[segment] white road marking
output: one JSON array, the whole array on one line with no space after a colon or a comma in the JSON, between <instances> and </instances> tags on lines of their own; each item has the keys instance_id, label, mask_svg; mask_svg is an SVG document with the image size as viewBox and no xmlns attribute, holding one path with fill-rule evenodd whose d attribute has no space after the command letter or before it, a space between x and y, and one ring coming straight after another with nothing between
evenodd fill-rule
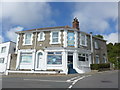
<instances>
[{"instance_id":1,"label":"white road marking","mask_svg":"<svg viewBox=\"0 0 120 90\"><path fill-rule=\"evenodd\" d=\"M46 80L34 79L23 79L26 80L37 81L41 81L54 82L66 82L68 81L64 81L60 80L62 81L58 80ZM72 81L71 81L69 82L74 82Z\"/></svg>"},{"instance_id":2,"label":"white road marking","mask_svg":"<svg viewBox=\"0 0 120 90\"><path fill-rule=\"evenodd\" d=\"M69 82L75 79L80 77L81 76L77 76L72 78L67 80L67 82Z\"/></svg>"},{"instance_id":3,"label":"white road marking","mask_svg":"<svg viewBox=\"0 0 120 90\"><path fill-rule=\"evenodd\" d=\"M71 85L67 88L72 88L73 85Z\"/></svg>"},{"instance_id":4,"label":"white road marking","mask_svg":"<svg viewBox=\"0 0 120 90\"><path fill-rule=\"evenodd\" d=\"M78 81L90 76L93 76L91 75L87 75L85 76L84 76L80 77L82 76L77 76L72 78L65 81L59 80L47 80L35 79L22 79L25 80L36 81L40 81L53 82L64 82L71 83L72 81L72 84L68 87L69 89L73 87L73 85L75 85Z\"/></svg>"},{"instance_id":5,"label":"white road marking","mask_svg":"<svg viewBox=\"0 0 120 90\"><path fill-rule=\"evenodd\" d=\"M75 85L79 80L85 79L83 78L88 77L92 75L86 75L88 76L83 76L73 81L73 83L67 88L72 88L74 84Z\"/></svg>"}]
</instances>

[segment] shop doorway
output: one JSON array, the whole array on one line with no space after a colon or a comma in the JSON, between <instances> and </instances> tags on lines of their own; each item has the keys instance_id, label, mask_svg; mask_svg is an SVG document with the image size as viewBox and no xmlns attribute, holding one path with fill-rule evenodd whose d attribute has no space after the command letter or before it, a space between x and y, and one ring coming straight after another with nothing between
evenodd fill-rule
<instances>
[{"instance_id":1,"label":"shop doorway","mask_svg":"<svg viewBox=\"0 0 120 90\"><path fill-rule=\"evenodd\" d=\"M72 52L68 52L68 74L72 74L77 73L75 69L73 69L73 53Z\"/></svg>"}]
</instances>

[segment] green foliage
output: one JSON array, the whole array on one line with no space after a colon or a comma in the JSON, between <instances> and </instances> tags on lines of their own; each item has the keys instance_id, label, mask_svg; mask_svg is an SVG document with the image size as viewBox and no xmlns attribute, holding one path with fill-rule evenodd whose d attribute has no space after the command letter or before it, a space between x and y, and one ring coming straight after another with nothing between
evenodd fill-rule
<instances>
[{"instance_id":1,"label":"green foliage","mask_svg":"<svg viewBox=\"0 0 120 90\"><path fill-rule=\"evenodd\" d=\"M108 59L109 61L110 62L114 64L116 69L120 69L120 59L119 61L120 57L120 43L115 43L114 45L111 43L110 42L107 46Z\"/></svg>"},{"instance_id":2,"label":"green foliage","mask_svg":"<svg viewBox=\"0 0 120 90\"><path fill-rule=\"evenodd\" d=\"M110 63L105 63L101 64L91 64L91 69L93 70L97 70L101 71L102 70L106 70L110 69Z\"/></svg>"},{"instance_id":3,"label":"green foliage","mask_svg":"<svg viewBox=\"0 0 120 90\"><path fill-rule=\"evenodd\" d=\"M99 69L99 65L97 64L91 64L91 69L94 70L98 70Z\"/></svg>"},{"instance_id":4,"label":"green foliage","mask_svg":"<svg viewBox=\"0 0 120 90\"><path fill-rule=\"evenodd\" d=\"M94 36L102 39L103 39L103 36L101 35L96 35Z\"/></svg>"}]
</instances>

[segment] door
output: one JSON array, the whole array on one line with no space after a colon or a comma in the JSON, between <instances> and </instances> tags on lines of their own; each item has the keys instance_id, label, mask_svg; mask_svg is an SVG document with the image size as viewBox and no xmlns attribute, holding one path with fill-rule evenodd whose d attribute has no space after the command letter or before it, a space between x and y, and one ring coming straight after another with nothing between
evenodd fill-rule
<instances>
[{"instance_id":1,"label":"door","mask_svg":"<svg viewBox=\"0 0 120 90\"><path fill-rule=\"evenodd\" d=\"M68 74L72 74L77 73L75 69L73 69L73 53L71 54L68 53Z\"/></svg>"},{"instance_id":2,"label":"door","mask_svg":"<svg viewBox=\"0 0 120 90\"><path fill-rule=\"evenodd\" d=\"M43 53L41 52L39 52L37 56L37 66L36 70L41 70L42 68L42 64L43 66L42 62L43 64Z\"/></svg>"}]
</instances>

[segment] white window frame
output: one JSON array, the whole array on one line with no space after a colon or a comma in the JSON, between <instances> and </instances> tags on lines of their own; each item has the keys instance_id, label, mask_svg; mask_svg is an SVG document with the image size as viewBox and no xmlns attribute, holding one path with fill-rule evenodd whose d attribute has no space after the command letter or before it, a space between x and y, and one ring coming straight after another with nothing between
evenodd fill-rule
<instances>
[{"instance_id":1,"label":"white window frame","mask_svg":"<svg viewBox=\"0 0 120 90\"><path fill-rule=\"evenodd\" d=\"M95 59L95 63L98 64L100 63L100 59L99 55L96 55ZM96 58L98 58L98 63L96 62Z\"/></svg>"},{"instance_id":2,"label":"white window frame","mask_svg":"<svg viewBox=\"0 0 120 90\"><path fill-rule=\"evenodd\" d=\"M2 47L1 48L1 53L4 53L6 52L6 46ZM3 48L5 48L5 51L3 52Z\"/></svg>"},{"instance_id":3,"label":"white window frame","mask_svg":"<svg viewBox=\"0 0 120 90\"><path fill-rule=\"evenodd\" d=\"M61 44L61 31L52 31L50 34L50 44ZM52 37L54 32L58 32L58 42L53 42L53 41Z\"/></svg>"},{"instance_id":4,"label":"white window frame","mask_svg":"<svg viewBox=\"0 0 120 90\"><path fill-rule=\"evenodd\" d=\"M85 59L85 61L80 61L81 62L85 62L89 61L89 55L85 53L78 53L78 56L84 57ZM77 60L79 61L79 59ZM84 55L83 56L83 54L84 54ZM88 60L87 61L87 59L88 59Z\"/></svg>"},{"instance_id":5,"label":"white window frame","mask_svg":"<svg viewBox=\"0 0 120 90\"><path fill-rule=\"evenodd\" d=\"M80 45L83 46L87 46L87 38L86 34L80 33ZM82 35L85 35L85 44L82 44L82 37L81 39Z\"/></svg>"},{"instance_id":6,"label":"white window frame","mask_svg":"<svg viewBox=\"0 0 120 90\"><path fill-rule=\"evenodd\" d=\"M32 45L33 37L33 33L26 33L24 34L23 45ZM25 41L26 36L27 34L31 34L30 44L26 44Z\"/></svg>"},{"instance_id":7,"label":"white window frame","mask_svg":"<svg viewBox=\"0 0 120 90\"><path fill-rule=\"evenodd\" d=\"M31 66L33 57L32 53L21 53L20 58L20 64L23 65L29 65L30 64ZM21 63L22 54L23 55L30 56L31 54L32 58L31 59L31 63L22 63L24 62Z\"/></svg>"},{"instance_id":8,"label":"white window frame","mask_svg":"<svg viewBox=\"0 0 120 90\"><path fill-rule=\"evenodd\" d=\"M45 33L44 32L40 32L38 35L38 41L44 41L45 39ZM40 39L41 35L42 34L43 34L42 39Z\"/></svg>"},{"instance_id":9,"label":"white window frame","mask_svg":"<svg viewBox=\"0 0 120 90\"><path fill-rule=\"evenodd\" d=\"M2 64L4 63L5 59L6 58L0 58L0 64ZM1 62L2 60L2 63Z\"/></svg>"},{"instance_id":10,"label":"white window frame","mask_svg":"<svg viewBox=\"0 0 120 90\"><path fill-rule=\"evenodd\" d=\"M107 61L106 56L103 56L103 58L102 63L106 63Z\"/></svg>"},{"instance_id":11,"label":"white window frame","mask_svg":"<svg viewBox=\"0 0 120 90\"><path fill-rule=\"evenodd\" d=\"M53 52L55 51L51 52L52 53L54 54L48 54L49 52L47 52L47 56L49 55L53 56L54 55L62 56L62 51L61 53L61 50L60 52L61 54L56 54L56 52L59 52L59 51L58 51ZM63 60L62 62L63 58L64 57L62 57L61 64L48 64L47 62L47 66L58 66L56 65L61 66L63 64ZM47 61L48 63L48 58Z\"/></svg>"},{"instance_id":12,"label":"white window frame","mask_svg":"<svg viewBox=\"0 0 120 90\"><path fill-rule=\"evenodd\" d=\"M17 54L18 48L20 37L19 33L17 36L16 47L16 51L15 51Z\"/></svg>"},{"instance_id":13,"label":"white window frame","mask_svg":"<svg viewBox=\"0 0 120 90\"><path fill-rule=\"evenodd\" d=\"M99 49L98 43L99 42L95 41L94 42L95 49Z\"/></svg>"}]
</instances>

